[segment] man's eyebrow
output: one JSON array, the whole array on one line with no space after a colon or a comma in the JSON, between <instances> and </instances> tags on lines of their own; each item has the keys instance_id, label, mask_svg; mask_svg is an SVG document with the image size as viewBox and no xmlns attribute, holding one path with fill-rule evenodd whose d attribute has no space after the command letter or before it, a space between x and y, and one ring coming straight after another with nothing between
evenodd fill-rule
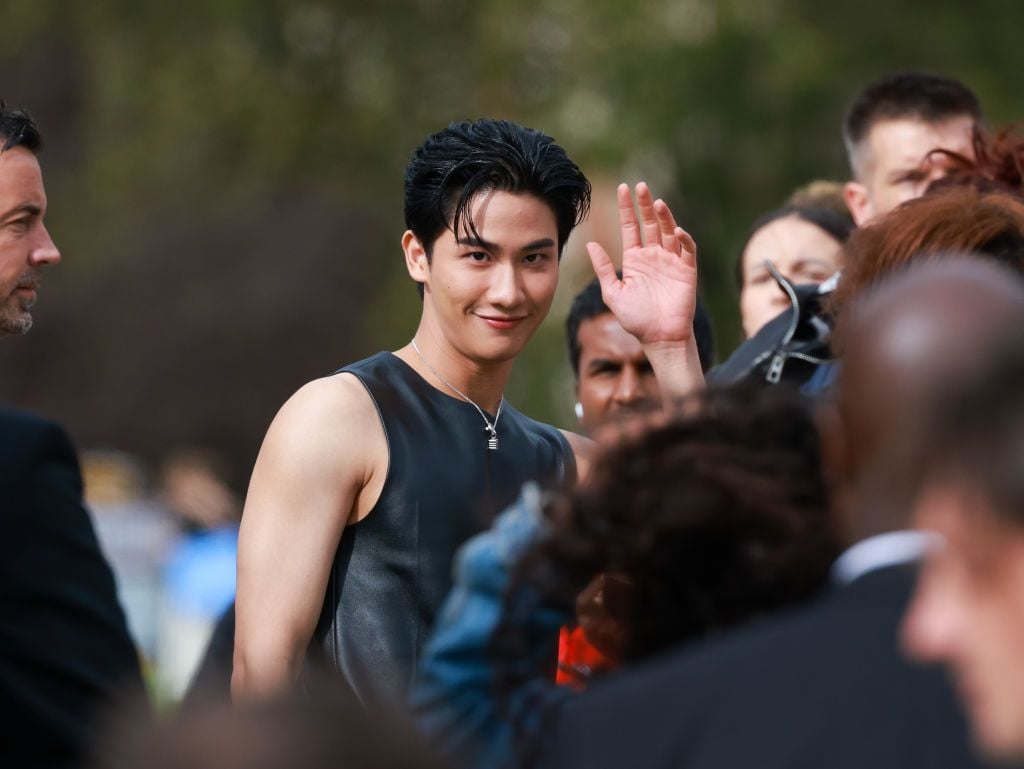
<instances>
[{"instance_id":1,"label":"man's eyebrow","mask_svg":"<svg viewBox=\"0 0 1024 769\"><path fill-rule=\"evenodd\" d=\"M588 362L587 369L592 370L597 368L612 367L621 367L621 363L616 360L605 358L593 358Z\"/></svg>"},{"instance_id":2,"label":"man's eyebrow","mask_svg":"<svg viewBox=\"0 0 1024 769\"><path fill-rule=\"evenodd\" d=\"M32 203L23 203L7 211L0 215L0 220L6 220L19 215L26 214L33 216L41 216L42 210L39 205Z\"/></svg>"},{"instance_id":3,"label":"man's eyebrow","mask_svg":"<svg viewBox=\"0 0 1024 769\"><path fill-rule=\"evenodd\" d=\"M795 267L814 265L818 265L831 268L833 266L830 261L816 256L799 257L794 263Z\"/></svg>"},{"instance_id":4,"label":"man's eyebrow","mask_svg":"<svg viewBox=\"0 0 1024 769\"><path fill-rule=\"evenodd\" d=\"M890 172L889 176L890 180L895 181L925 175L927 174L927 170L923 163L915 166L907 166Z\"/></svg>"},{"instance_id":5,"label":"man's eyebrow","mask_svg":"<svg viewBox=\"0 0 1024 769\"><path fill-rule=\"evenodd\" d=\"M525 245L520 249L523 251L530 251L553 247L556 245L554 240L550 238L543 238L531 242Z\"/></svg>"},{"instance_id":6,"label":"man's eyebrow","mask_svg":"<svg viewBox=\"0 0 1024 769\"><path fill-rule=\"evenodd\" d=\"M458 238L456 241L458 245L473 247L478 247L493 252L501 250L498 245L473 235L467 235ZM526 244L519 249L521 251L532 251L540 249L555 247L556 242L550 238L542 238Z\"/></svg>"},{"instance_id":7,"label":"man's eyebrow","mask_svg":"<svg viewBox=\"0 0 1024 769\"><path fill-rule=\"evenodd\" d=\"M456 239L457 245L482 248L489 251L495 251L499 250L496 244L487 241L472 235L467 235Z\"/></svg>"}]
</instances>

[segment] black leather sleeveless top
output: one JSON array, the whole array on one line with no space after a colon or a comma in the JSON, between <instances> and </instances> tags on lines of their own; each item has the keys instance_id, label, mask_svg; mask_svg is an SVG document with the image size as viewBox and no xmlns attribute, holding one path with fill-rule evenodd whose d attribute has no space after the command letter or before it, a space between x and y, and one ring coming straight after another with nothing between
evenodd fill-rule
<instances>
[{"instance_id":1,"label":"black leather sleeveless top","mask_svg":"<svg viewBox=\"0 0 1024 769\"><path fill-rule=\"evenodd\" d=\"M489 526L494 517L516 499L524 482L556 483L575 480L575 460L566 439L553 427L533 421L505 403L497 428L500 448L489 451L483 420L473 405L435 389L407 364L387 351L341 369L358 377L376 404L387 440L390 462L380 498L365 519L345 528L330 575L322 613L312 642L311 657L321 657L342 675L362 702L404 702L435 615L451 586L452 556L466 539Z\"/></svg>"}]
</instances>

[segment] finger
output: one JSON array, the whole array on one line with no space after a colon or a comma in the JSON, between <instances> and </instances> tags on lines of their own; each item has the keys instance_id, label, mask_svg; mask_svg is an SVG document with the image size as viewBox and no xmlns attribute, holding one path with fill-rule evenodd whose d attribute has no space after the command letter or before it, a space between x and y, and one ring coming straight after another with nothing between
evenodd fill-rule
<instances>
[{"instance_id":1,"label":"finger","mask_svg":"<svg viewBox=\"0 0 1024 769\"><path fill-rule=\"evenodd\" d=\"M642 246L641 235L634 208L629 186L623 182L617 189L617 198L622 238L623 250Z\"/></svg>"},{"instance_id":2,"label":"finger","mask_svg":"<svg viewBox=\"0 0 1024 769\"><path fill-rule=\"evenodd\" d=\"M697 254L697 244L691 235L682 228L677 226L675 230L675 236L681 245L683 254L695 263Z\"/></svg>"},{"instance_id":3,"label":"finger","mask_svg":"<svg viewBox=\"0 0 1024 769\"><path fill-rule=\"evenodd\" d=\"M594 270L601 286L602 297L606 305L618 289L619 280L613 262L602 246L595 242L589 242L586 247Z\"/></svg>"},{"instance_id":4,"label":"finger","mask_svg":"<svg viewBox=\"0 0 1024 769\"><path fill-rule=\"evenodd\" d=\"M655 212L653 198L647 183L641 182L636 185L636 197L644 243L652 245L662 242L659 224Z\"/></svg>"},{"instance_id":5,"label":"finger","mask_svg":"<svg viewBox=\"0 0 1024 769\"><path fill-rule=\"evenodd\" d=\"M676 230L680 229L676 223L670 209L663 200L659 199L654 204L654 210L659 226L659 232L660 242L663 248L670 251L675 254L679 254L680 250L680 242L676 236Z\"/></svg>"}]
</instances>

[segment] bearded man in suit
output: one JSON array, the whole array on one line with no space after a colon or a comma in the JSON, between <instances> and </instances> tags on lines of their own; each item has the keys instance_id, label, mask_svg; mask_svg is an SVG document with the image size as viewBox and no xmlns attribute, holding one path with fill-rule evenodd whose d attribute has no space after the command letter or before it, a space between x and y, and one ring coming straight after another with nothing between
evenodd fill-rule
<instances>
[{"instance_id":1,"label":"bearded man in suit","mask_svg":"<svg viewBox=\"0 0 1024 769\"><path fill-rule=\"evenodd\" d=\"M99 712L123 686L142 690L139 663L115 589L113 575L99 548L93 527L82 501L82 483L76 454L63 430L44 419L0 405L0 512L5 542L0 563L0 604L3 608L0 638L0 761L5 766L63 767L80 765L85 759ZM44 225L47 202L37 155L43 142L31 117L0 102L0 336L23 334L30 329L42 268L60 262L60 255Z\"/></svg>"}]
</instances>

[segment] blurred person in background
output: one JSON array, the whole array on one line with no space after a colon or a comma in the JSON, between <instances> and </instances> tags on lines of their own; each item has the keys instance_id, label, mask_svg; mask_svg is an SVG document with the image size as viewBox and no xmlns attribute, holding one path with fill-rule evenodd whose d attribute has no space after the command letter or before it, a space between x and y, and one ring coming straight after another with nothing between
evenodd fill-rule
<instances>
[{"instance_id":1,"label":"blurred person in background","mask_svg":"<svg viewBox=\"0 0 1024 769\"><path fill-rule=\"evenodd\" d=\"M621 324L602 299L600 282L595 278L574 297L566 322L566 334L570 364L574 374L575 412L580 432L588 437L605 422L638 413L646 413L659 408L661 401L659 386L639 340L624 330ZM698 300L694 315L693 330L702 371L707 371L713 363L713 338L710 319L702 303Z\"/></svg>"},{"instance_id":2,"label":"blurred person in background","mask_svg":"<svg viewBox=\"0 0 1024 769\"><path fill-rule=\"evenodd\" d=\"M442 769L445 765L431 753L408 723L388 711L368 713L342 686L326 686L323 681L301 694L261 702L204 704L186 712L170 715L162 721L141 718L128 708L111 721L90 765L92 769L349 769Z\"/></svg>"},{"instance_id":3,"label":"blurred person in background","mask_svg":"<svg viewBox=\"0 0 1024 769\"><path fill-rule=\"evenodd\" d=\"M194 677L208 647L217 643L218 622L233 602L235 594L238 528L241 511L240 500L225 481L224 462L211 450L191 448L176 451L165 460L161 474L160 497L179 522L181 532L169 549L163 565L164 596L160 627L160 679L163 693L174 699L180 698ZM226 665L230 672L230 651ZM225 682L231 673L222 673Z\"/></svg>"},{"instance_id":4,"label":"blurred person in background","mask_svg":"<svg viewBox=\"0 0 1024 769\"><path fill-rule=\"evenodd\" d=\"M804 385L832 355L829 346L830 324L821 311L822 299L828 295L842 266L843 246L853 228L853 223L840 197L837 201L830 187L798 191L793 196L804 202L799 205L791 202L762 216L755 222L735 264L735 275L740 294L741 319L747 339L718 367L709 373L708 381L721 385L747 381Z\"/></svg>"},{"instance_id":5,"label":"blurred person in background","mask_svg":"<svg viewBox=\"0 0 1024 769\"><path fill-rule=\"evenodd\" d=\"M754 223L736 265L736 278L740 293L740 313L745 336L754 337L763 326L792 306L791 300L770 269L769 265L792 285L822 284L842 268L842 247L854 226L849 216L822 206L798 206L789 204L761 216Z\"/></svg>"},{"instance_id":6,"label":"blurred person in background","mask_svg":"<svg viewBox=\"0 0 1024 769\"><path fill-rule=\"evenodd\" d=\"M91 513L101 548L113 570L120 600L124 607L130 631L146 664L147 681L154 682L160 677L159 645L161 608L163 599L163 569L168 553L179 535L180 527L174 515L153 493L142 459L125 452L109 450L88 450L82 454L82 468L87 505Z\"/></svg>"},{"instance_id":7,"label":"blurred person in background","mask_svg":"<svg viewBox=\"0 0 1024 769\"><path fill-rule=\"evenodd\" d=\"M0 604L5 612L0 627L0 759L4 766L62 767L79 766L91 740L99 713L123 686L142 691L140 664L117 595L112 571L101 553L92 523L82 503L82 482L76 453L61 427L35 416L0 406L0 512L4 525L4 552L0 562ZM60 262L60 255L44 224L47 202L37 155L43 145L39 130L28 114L0 103L0 336L26 333L32 325L32 313L43 268Z\"/></svg>"},{"instance_id":8,"label":"blurred person in background","mask_svg":"<svg viewBox=\"0 0 1024 769\"><path fill-rule=\"evenodd\" d=\"M1024 140L1011 128L992 134L975 125L967 154L941 149L932 150L935 157L942 157L943 174L929 183L924 195L907 200L886 214L875 217L853 232L843 249L843 270L837 278L807 295L796 290L798 309L771 322L758 336L742 345L729 359L709 375L709 380L720 383L749 379L772 382L795 381L809 394L825 394L833 385L837 369L833 359L841 353L842 339L833 330L845 304L875 281L915 260L951 250L984 253L1018 265L1022 226Z\"/></svg>"},{"instance_id":9,"label":"blurred person in background","mask_svg":"<svg viewBox=\"0 0 1024 769\"><path fill-rule=\"evenodd\" d=\"M570 232L587 212L591 187L580 170L548 135L504 121L483 120L453 124L430 137L414 154L405 174L406 231L401 239L408 272L422 292L422 318L410 344L393 353L383 352L303 387L280 411L270 428L253 472L241 525L232 692L238 698L264 696L290 686L301 676L307 657L337 671L363 702L404 700L434 616L450 586L451 561L457 547L515 499L525 481L568 483L586 470L587 441L529 419L504 402L503 391L515 359L549 309L557 284L559 259ZM687 392L703 382L692 329L696 289L695 244L643 182L636 187L639 218L627 184L617 190L623 238L622 280L601 245L587 244L606 301L623 326L641 341L665 396Z\"/></svg>"},{"instance_id":10,"label":"blurred person in background","mask_svg":"<svg viewBox=\"0 0 1024 769\"><path fill-rule=\"evenodd\" d=\"M843 188L843 200L854 223L861 227L902 203L920 196L935 182L958 170L973 158L973 138L983 119L978 99L965 85L953 79L919 72L901 72L882 78L863 89L852 101L842 126L852 178ZM764 262L772 256L754 252L750 256L752 266L761 266L761 273L747 275L747 253L743 254L737 269L744 329L748 338L709 378L719 384L748 380L776 384L785 381L810 394L822 394L832 386L835 377L830 340L832 317L827 307L834 284L830 280L814 290L797 290L790 280L788 286L773 277ZM798 192L788 205L804 208L813 194L811 189ZM819 232L817 250L822 251L824 234ZM803 233L814 232L805 221ZM771 308L783 313L770 318ZM845 260L841 253L836 259L837 265ZM831 210L832 202L819 206ZM825 228L835 236L836 229Z\"/></svg>"},{"instance_id":11,"label":"blurred person in background","mask_svg":"<svg viewBox=\"0 0 1024 769\"><path fill-rule=\"evenodd\" d=\"M140 460L122 452L91 450L83 455L83 469L87 498L102 549L111 563L132 634L146 661L150 680L161 699L178 700L192 677L215 624L234 597L238 522L241 504L224 480L224 465L212 451L194 448L177 449L165 459L155 489ZM225 700L230 670L231 643L229 639L222 677Z\"/></svg>"},{"instance_id":12,"label":"blurred person in background","mask_svg":"<svg viewBox=\"0 0 1024 769\"><path fill-rule=\"evenodd\" d=\"M994 334L1024 311L1024 288L1018 276L981 256L915 266L861 298L844 321L848 344L834 402L821 409L823 463L830 486L835 524L846 549L832 567L832 588L818 600L787 615L767 619L758 626L719 637L699 648L685 649L635 672L626 671L602 687L593 687L558 710L545 767L720 767L724 766L953 767L977 766L959 707L941 671L910 663L898 647L898 628L913 588L917 564L934 542L930 535L908 530L908 510L895 493L902 468L888 461L887 449L913 426L914 406L932 386L958 370L976 354L979 338Z\"/></svg>"},{"instance_id":13,"label":"blurred person in background","mask_svg":"<svg viewBox=\"0 0 1024 769\"><path fill-rule=\"evenodd\" d=\"M828 302L828 310L838 317L853 299L889 274L904 268L911 262L949 251L966 251L988 255L1019 270L1024 267L1024 138L1011 128L992 134L978 131L970 156L955 159L960 170L956 175L937 181L924 196L907 202L854 233L845 250L846 265L842 277Z\"/></svg>"},{"instance_id":14,"label":"blurred person in background","mask_svg":"<svg viewBox=\"0 0 1024 769\"><path fill-rule=\"evenodd\" d=\"M691 642L807 599L823 586L837 546L828 515L816 427L806 406L786 391L709 391L684 403L681 416L626 439L599 458L587 482L567 496L542 500L539 494L528 495L501 517L493 528L468 542L458 558L456 587L448 598L423 660L414 701L421 728L467 766L495 766L524 747L524 762L545 732L544 718L575 696L569 688L552 686L553 646L560 627L578 608L577 594L600 573L602 600L581 621L594 645L612 661L630 666L684 642ZM600 670L576 668L576 682L601 687Z\"/></svg>"},{"instance_id":15,"label":"blurred person in background","mask_svg":"<svg viewBox=\"0 0 1024 769\"><path fill-rule=\"evenodd\" d=\"M844 197L844 183L825 179L816 179L799 187L791 193L785 204L796 207L823 208L846 218L852 219Z\"/></svg>"},{"instance_id":16,"label":"blurred person in background","mask_svg":"<svg viewBox=\"0 0 1024 769\"><path fill-rule=\"evenodd\" d=\"M975 742L991 757L1017 765L1024 762L1024 664L1020 653L1024 645L1024 471L1024 342L1024 313L1018 313L995 340L979 338L979 363L943 380L924 410L925 417L908 454L915 493L914 522L918 527L941 534L943 545L928 555L903 627L904 645L917 660L946 663L970 719Z\"/></svg>"},{"instance_id":17,"label":"blurred person in background","mask_svg":"<svg viewBox=\"0 0 1024 769\"><path fill-rule=\"evenodd\" d=\"M899 204L922 195L931 183L957 170L956 156L971 158L973 130L982 122L982 110L977 96L964 84L954 79L920 72L900 72L871 83L855 97L844 119L843 134L853 180L845 185L845 198L854 221L860 226L890 211Z\"/></svg>"}]
</instances>

